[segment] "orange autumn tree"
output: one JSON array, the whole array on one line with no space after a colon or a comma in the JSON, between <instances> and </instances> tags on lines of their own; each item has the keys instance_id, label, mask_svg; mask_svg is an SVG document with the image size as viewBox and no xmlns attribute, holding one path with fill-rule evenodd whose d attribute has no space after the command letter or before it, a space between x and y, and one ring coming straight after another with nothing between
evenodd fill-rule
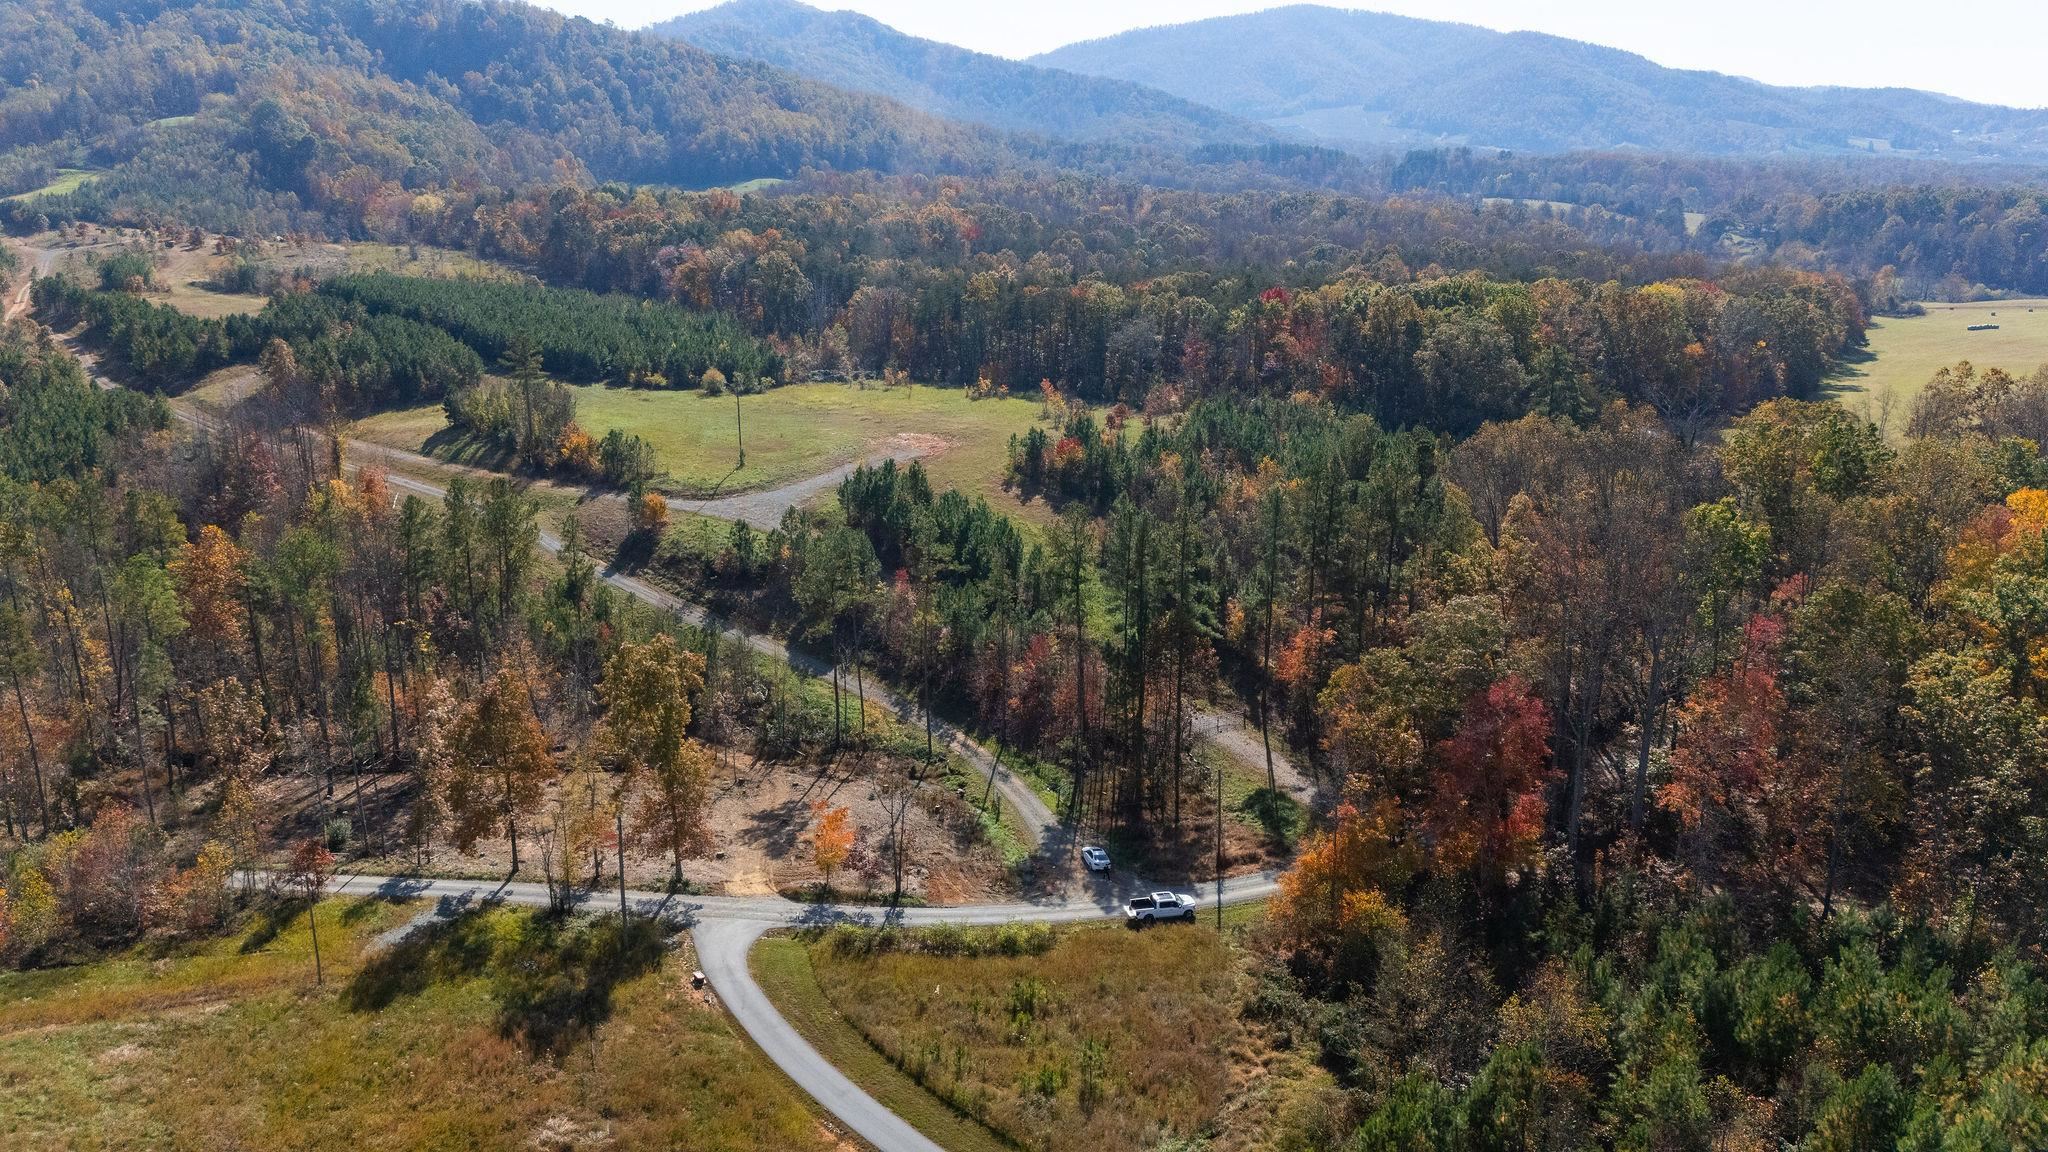
<instances>
[{"instance_id":1,"label":"orange autumn tree","mask_svg":"<svg viewBox=\"0 0 2048 1152\"><path fill-rule=\"evenodd\" d=\"M1705 680L1679 714L1680 737L1673 750L1670 780L1659 790L1658 802L1679 817L1688 865L1700 883L1730 883L1790 900L1799 884L1812 874L1824 845L1804 833L1816 813L1827 810L1817 774L1799 771L1783 749L1791 717L1779 678L1779 648L1784 626L1779 617L1759 614L1749 622L1741 655L1732 667Z\"/></svg>"},{"instance_id":2,"label":"orange autumn tree","mask_svg":"<svg viewBox=\"0 0 2048 1152\"><path fill-rule=\"evenodd\" d=\"M818 820L813 835L813 860L823 875L825 891L830 891L832 873L846 862L854 844L855 832L848 809L843 806L829 806L820 800L812 805Z\"/></svg>"},{"instance_id":3,"label":"orange autumn tree","mask_svg":"<svg viewBox=\"0 0 2048 1152\"><path fill-rule=\"evenodd\" d=\"M510 841L512 871L517 872L519 860L519 828L522 819L540 806L547 780L555 770L548 737L530 707L531 684L517 668L509 665L500 671L470 708L456 722L452 736L452 765L446 789L446 803L452 818L452 836L458 848L468 853L490 830L502 826Z\"/></svg>"},{"instance_id":4,"label":"orange autumn tree","mask_svg":"<svg viewBox=\"0 0 2048 1152\"><path fill-rule=\"evenodd\" d=\"M239 646L242 638L242 572L248 556L218 525L206 524L170 563L188 627L188 638L198 643L200 651L215 652Z\"/></svg>"},{"instance_id":5,"label":"orange autumn tree","mask_svg":"<svg viewBox=\"0 0 2048 1152\"><path fill-rule=\"evenodd\" d=\"M1288 947L1318 964L1335 983L1367 981L1376 970L1387 941L1405 931L1406 918L1386 894L1404 886L1417 870L1414 850L1403 838L1403 815L1399 804L1390 794L1351 795L1338 807L1332 828L1313 837L1288 873L1280 878L1272 919Z\"/></svg>"},{"instance_id":6,"label":"orange autumn tree","mask_svg":"<svg viewBox=\"0 0 2048 1152\"><path fill-rule=\"evenodd\" d=\"M1436 749L1433 787L1425 820L1440 865L1449 869L1473 868L1483 889L1497 892L1506 886L1508 872L1527 869L1537 858L1547 821L1544 791L1555 776L1548 764L1549 712L1523 677L1508 676L1468 702L1457 732Z\"/></svg>"},{"instance_id":7,"label":"orange autumn tree","mask_svg":"<svg viewBox=\"0 0 2048 1152\"><path fill-rule=\"evenodd\" d=\"M658 534L666 528L669 516L669 509L666 500L657 492L648 491L641 494L633 505L633 527L635 531Z\"/></svg>"}]
</instances>

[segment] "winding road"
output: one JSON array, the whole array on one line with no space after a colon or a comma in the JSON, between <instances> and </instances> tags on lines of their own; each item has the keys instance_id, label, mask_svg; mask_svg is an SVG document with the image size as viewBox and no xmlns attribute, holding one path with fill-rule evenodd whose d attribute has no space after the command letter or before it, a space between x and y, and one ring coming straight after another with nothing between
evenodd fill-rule
<instances>
[{"instance_id":1,"label":"winding road","mask_svg":"<svg viewBox=\"0 0 2048 1152\"><path fill-rule=\"evenodd\" d=\"M1090 876L1088 893L1029 902L879 910L868 907L804 905L774 897L671 897L658 892L629 891L625 898L643 911L680 914L690 922L702 968L735 1019L770 1059L833 1115L881 1152L944 1152L938 1146L857 1086L812 1047L779 1013L750 973L747 954L762 934L778 928L843 922L894 923L910 926L1020 922L1077 922L1117 916L1124 898L1153 887L1134 877L1123 882ZM1075 849L1070 832L1030 786L959 729L935 720L933 734L950 750L985 772L1040 858L1064 859ZM490 882L365 875L336 877L327 887L331 894L438 900L445 909L489 899L545 907L550 899L545 885L514 881ZM601 577L618 590L814 677L830 676L830 664L766 636L737 629L703 608L622 571L606 570ZM1196 732L1247 764L1264 765L1263 750L1223 714L1207 709L1196 717ZM1277 892L1277 875L1264 873L1226 879L1214 887L1218 905L1261 900ZM371 458L431 474L445 465L401 450L350 440L351 467ZM393 490L436 500L446 498L445 489L394 468L386 476ZM223 421L187 402L173 401L170 410L179 420L201 431L219 433ZM1274 771L1284 789L1308 803L1314 787L1276 752ZM910 723L923 721L914 700L884 686L870 694ZM852 469L850 465L807 482L809 496L824 490ZM97 374L91 355L71 349L100 388L118 386ZM10 318L28 305L27 284L7 304ZM563 541L543 530L538 543L551 554L561 552ZM47 270L56 253L33 250L38 271ZM582 902L599 907L612 893L590 892ZM769 507L734 510L751 523ZM715 501L697 510L718 516ZM766 525L780 521L779 507Z\"/></svg>"}]
</instances>

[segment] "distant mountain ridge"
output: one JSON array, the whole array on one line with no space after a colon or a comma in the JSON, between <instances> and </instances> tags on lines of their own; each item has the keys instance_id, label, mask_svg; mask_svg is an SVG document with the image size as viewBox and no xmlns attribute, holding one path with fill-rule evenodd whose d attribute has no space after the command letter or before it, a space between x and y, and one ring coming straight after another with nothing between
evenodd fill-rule
<instances>
[{"instance_id":1,"label":"distant mountain ridge","mask_svg":"<svg viewBox=\"0 0 2048 1152\"><path fill-rule=\"evenodd\" d=\"M1036 66L908 35L854 11L827 11L791 0L732 0L726 4L649 26L643 31L683 41L712 53L764 63L838 87L882 95L932 115L1066 140L1134 144L1184 149L1213 144L1253 145L1279 138L1276 132L1245 119L1139 84Z\"/></svg>"},{"instance_id":2,"label":"distant mountain ridge","mask_svg":"<svg viewBox=\"0 0 2048 1152\"><path fill-rule=\"evenodd\" d=\"M1537 33L1503 33L1473 26L1307 4L1136 31L1066 46L1032 58L1031 63L1146 85L1312 140L1347 145L1456 144L1544 152L1627 148L1713 155L1827 154L1874 151L1957 159L2048 160L2048 111L1999 108L1909 89L1785 88L1720 74L1667 68L1629 52Z\"/></svg>"}]
</instances>

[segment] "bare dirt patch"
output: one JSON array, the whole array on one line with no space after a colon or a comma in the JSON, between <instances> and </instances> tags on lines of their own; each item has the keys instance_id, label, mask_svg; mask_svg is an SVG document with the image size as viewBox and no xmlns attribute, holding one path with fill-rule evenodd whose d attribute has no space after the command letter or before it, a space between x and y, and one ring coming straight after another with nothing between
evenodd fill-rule
<instances>
[{"instance_id":1,"label":"bare dirt patch","mask_svg":"<svg viewBox=\"0 0 2048 1152\"><path fill-rule=\"evenodd\" d=\"M713 775L713 797L708 820L712 843L702 856L683 861L684 879L694 888L720 895L766 895L817 886L824 878L813 862L809 834L818 804L847 808L859 839L851 860L832 878L836 891L886 896L893 886L893 861L885 847L887 819L881 783L896 770L846 757L826 764L774 764L723 751ZM354 775L341 773L329 798L323 779L301 775L274 775L259 787L259 806L277 814L267 832L277 851L303 836L323 834L330 819L347 818L353 827L344 867L402 871L408 863L397 849L397 834L412 801L406 776L392 773L364 773L359 807ZM1011 893L1010 871L982 838L978 818L970 804L949 789L925 787L908 818L905 888L915 898L946 903L981 901ZM511 874L510 839L501 835L479 842L468 855L438 843L428 873L495 880ZM627 852L627 882L634 887L654 889L667 884L673 869L667 856ZM541 880L532 821L522 835L519 879ZM615 862L608 851L602 863L607 884L616 884Z\"/></svg>"}]
</instances>

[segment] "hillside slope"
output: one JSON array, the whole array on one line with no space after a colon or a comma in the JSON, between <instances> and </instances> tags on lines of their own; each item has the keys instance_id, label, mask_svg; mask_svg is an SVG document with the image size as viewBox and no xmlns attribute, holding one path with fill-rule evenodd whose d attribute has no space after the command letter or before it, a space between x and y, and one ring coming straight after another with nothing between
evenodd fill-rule
<instances>
[{"instance_id":1,"label":"hillside slope","mask_svg":"<svg viewBox=\"0 0 2048 1152\"><path fill-rule=\"evenodd\" d=\"M758 61L843 88L883 95L934 115L1063 139L1134 143L1183 149L1209 143L1249 144L1274 138L1271 129L1142 85L1034 66L905 34L851 10L828 12L791 0L733 0L729 3L648 27L649 33L680 39L722 55Z\"/></svg>"},{"instance_id":2,"label":"hillside slope","mask_svg":"<svg viewBox=\"0 0 2048 1152\"><path fill-rule=\"evenodd\" d=\"M1033 63L1141 83L1312 139L1345 144L1453 143L1536 151L1629 148L1724 155L1822 154L1874 150L1965 159L2048 160L2048 112L1997 108L1904 89L1781 88L1720 74L1666 68L1631 53L1536 33L1502 33L1467 25L1305 5L1130 32L1064 47L1034 58Z\"/></svg>"},{"instance_id":3,"label":"hillside slope","mask_svg":"<svg viewBox=\"0 0 2048 1152\"><path fill-rule=\"evenodd\" d=\"M685 43L633 33L501 0L172 0L139 8L103 0L18 0L0 7L0 148L76 163L103 174L86 193L214 228L240 220L262 227L316 226L334 204L362 207L388 185L387 211L411 211L411 191L455 184L514 186L539 180L596 179L697 186L796 174L806 168L969 173L1032 160L1036 145L930 116L877 96L843 91L760 63L716 56Z\"/></svg>"}]
</instances>

